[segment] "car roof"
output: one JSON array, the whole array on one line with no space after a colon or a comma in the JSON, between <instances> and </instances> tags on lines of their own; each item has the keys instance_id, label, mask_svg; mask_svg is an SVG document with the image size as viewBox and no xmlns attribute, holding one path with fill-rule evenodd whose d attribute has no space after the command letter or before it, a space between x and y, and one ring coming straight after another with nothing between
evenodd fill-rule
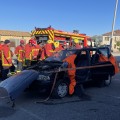
<instances>
[{"instance_id":1,"label":"car roof","mask_svg":"<svg viewBox=\"0 0 120 120\"><path fill-rule=\"evenodd\" d=\"M106 47L88 47L90 48L85 47L80 49L66 49L64 50L73 51L79 51L84 50L95 51L101 49L109 49L109 48L105 46Z\"/></svg>"}]
</instances>

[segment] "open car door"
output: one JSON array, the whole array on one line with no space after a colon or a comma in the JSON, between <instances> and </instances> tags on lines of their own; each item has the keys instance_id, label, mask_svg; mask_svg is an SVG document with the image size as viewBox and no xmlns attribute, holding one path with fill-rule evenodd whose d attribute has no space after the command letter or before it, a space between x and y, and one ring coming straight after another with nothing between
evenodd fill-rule
<instances>
[{"instance_id":1,"label":"open car door","mask_svg":"<svg viewBox=\"0 0 120 120\"><path fill-rule=\"evenodd\" d=\"M90 66L90 56L88 51L86 50L81 50L79 54L78 52L76 59L75 58L75 63L76 67L83 67ZM87 81L89 77L90 69L89 68L87 69L76 69L76 78L75 78L78 83L83 83Z\"/></svg>"},{"instance_id":2,"label":"open car door","mask_svg":"<svg viewBox=\"0 0 120 120\"><path fill-rule=\"evenodd\" d=\"M100 80L98 79L103 80L109 79L108 78L109 75L112 76L116 73L115 72L113 64L109 61L109 58L111 55L109 51L109 48L105 47L104 48L100 47L102 48L98 48L95 54L94 55L94 56L92 60L93 60L92 63L93 66L103 65L103 67L98 67L91 69L92 73L92 79L95 79ZM108 65L109 66L104 66L104 65Z\"/></svg>"}]
</instances>

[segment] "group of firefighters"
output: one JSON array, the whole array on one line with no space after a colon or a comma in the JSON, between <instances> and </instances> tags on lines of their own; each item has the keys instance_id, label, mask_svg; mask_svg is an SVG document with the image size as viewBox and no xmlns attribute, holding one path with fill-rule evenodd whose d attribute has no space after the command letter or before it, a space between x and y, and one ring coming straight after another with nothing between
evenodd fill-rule
<instances>
[{"instance_id":1,"label":"group of firefighters","mask_svg":"<svg viewBox=\"0 0 120 120\"><path fill-rule=\"evenodd\" d=\"M17 58L17 70L16 68L17 72L19 72L23 70L23 69L28 67L34 64L38 61L40 60L44 60L46 58L50 56L54 53L62 50L68 47L67 43L61 44L57 41L58 42L53 42L52 40L48 40L46 44L42 45L36 41L37 40L33 38L32 37L26 45L24 40L20 40L20 45L19 45L16 47L14 52L11 51L10 48L11 41L9 40L1 41L0 46L0 67L2 78L2 79L6 79L7 77L8 72L11 71L11 73L15 71L14 70L15 68L13 63L12 60L13 55L15 54ZM76 43L76 48L81 47L77 45L77 41Z\"/></svg>"},{"instance_id":2,"label":"group of firefighters","mask_svg":"<svg viewBox=\"0 0 120 120\"><path fill-rule=\"evenodd\" d=\"M36 63L37 61L42 60L43 60L48 57L52 55L53 53L64 49L64 47L63 46L58 43L60 42L53 42L52 40L48 40L46 44L43 46L41 46L39 42L38 44L35 39L31 38L27 44L26 45L24 40L20 40L20 45L19 45L16 47L14 52L11 51L10 48L11 41L9 40L1 41L0 46L0 67L2 78L3 80L7 78L7 75L9 71L13 72L15 69L14 65L12 61L12 58L14 54L16 55L17 59L17 70L16 68L17 72L19 72L23 70L23 69L32 65Z\"/></svg>"}]
</instances>

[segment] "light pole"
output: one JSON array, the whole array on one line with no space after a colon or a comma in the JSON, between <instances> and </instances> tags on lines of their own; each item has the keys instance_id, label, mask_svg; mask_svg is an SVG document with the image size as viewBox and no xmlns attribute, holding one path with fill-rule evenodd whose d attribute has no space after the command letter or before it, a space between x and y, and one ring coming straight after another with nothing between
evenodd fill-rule
<instances>
[{"instance_id":1,"label":"light pole","mask_svg":"<svg viewBox=\"0 0 120 120\"><path fill-rule=\"evenodd\" d=\"M113 41L114 29L116 18L117 9L118 5L118 0L116 0L116 3L114 12L114 16L112 26L112 33L110 41L110 52L112 48L113 47L112 42Z\"/></svg>"}]
</instances>

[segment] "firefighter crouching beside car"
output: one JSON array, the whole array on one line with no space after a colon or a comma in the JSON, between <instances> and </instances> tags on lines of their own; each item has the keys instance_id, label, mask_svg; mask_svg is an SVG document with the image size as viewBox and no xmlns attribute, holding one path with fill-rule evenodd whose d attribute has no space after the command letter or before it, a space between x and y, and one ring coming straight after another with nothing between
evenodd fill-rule
<instances>
[{"instance_id":1,"label":"firefighter crouching beside car","mask_svg":"<svg viewBox=\"0 0 120 120\"><path fill-rule=\"evenodd\" d=\"M11 52L9 45L10 47L10 40L5 40L4 43L4 45L2 45L1 50L2 64L3 69L2 70L2 80L6 79L7 77L7 73L8 75L9 71L13 65L12 62L12 57L13 55L12 50Z\"/></svg>"},{"instance_id":2,"label":"firefighter crouching beside car","mask_svg":"<svg viewBox=\"0 0 120 120\"><path fill-rule=\"evenodd\" d=\"M39 44L37 44L36 40L34 40L32 46L32 60L31 65L32 65L36 64L39 58L41 52L41 48Z\"/></svg>"},{"instance_id":3,"label":"firefighter crouching beside car","mask_svg":"<svg viewBox=\"0 0 120 120\"><path fill-rule=\"evenodd\" d=\"M15 52L17 59L17 72L19 72L23 70L23 66L25 61L25 49L24 42L25 44L24 40L20 40L20 45L15 48Z\"/></svg>"},{"instance_id":4,"label":"firefighter crouching beside car","mask_svg":"<svg viewBox=\"0 0 120 120\"><path fill-rule=\"evenodd\" d=\"M48 40L44 47L43 47L40 60L43 60L52 55L54 50L54 45L52 40Z\"/></svg>"},{"instance_id":5,"label":"firefighter crouching beside car","mask_svg":"<svg viewBox=\"0 0 120 120\"><path fill-rule=\"evenodd\" d=\"M115 71L115 74L119 72L119 68L117 64L117 62L114 56L111 54L109 58L108 58L102 54L100 52L99 57L99 62L110 61L114 67Z\"/></svg>"},{"instance_id":6,"label":"firefighter crouching beside car","mask_svg":"<svg viewBox=\"0 0 120 120\"><path fill-rule=\"evenodd\" d=\"M73 95L74 91L76 95L82 100L90 100L91 98L89 95L85 94L84 89L82 84L77 84L75 77L76 75L76 66L74 62L77 57L77 56L78 55L74 54L72 55L71 55L64 59L63 62L67 62L68 64L68 69L71 68L75 69L73 70L68 70L68 75L70 80L69 89L69 94L72 95Z\"/></svg>"},{"instance_id":7,"label":"firefighter crouching beside car","mask_svg":"<svg viewBox=\"0 0 120 120\"><path fill-rule=\"evenodd\" d=\"M69 89L69 93L71 96L74 92L74 89L76 85L75 75L76 71L77 70L68 70L68 75L70 80ZM77 55L76 54L72 54L74 55L69 56L63 60L63 62L67 62L68 64L68 68L76 68L75 64L74 63L75 59Z\"/></svg>"}]
</instances>

